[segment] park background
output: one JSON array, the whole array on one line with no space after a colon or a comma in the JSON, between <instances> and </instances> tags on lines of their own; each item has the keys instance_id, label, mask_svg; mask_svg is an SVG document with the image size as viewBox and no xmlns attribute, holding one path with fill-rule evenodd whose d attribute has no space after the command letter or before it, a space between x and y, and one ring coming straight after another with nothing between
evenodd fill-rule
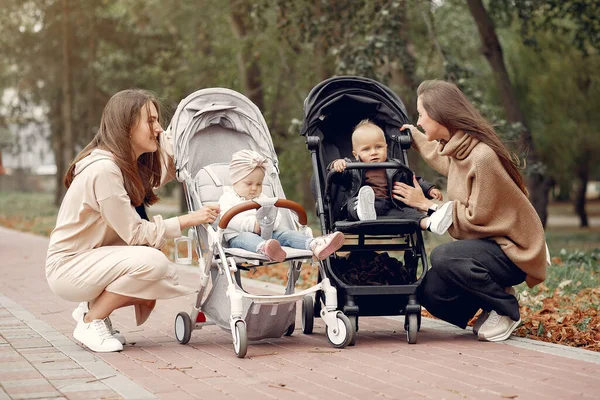
<instances>
[{"instance_id":1,"label":"park background","mask_svg":"<svg viewBox=\"0 0 600 400\"><path fill-rule=\"evenodd\" d=\"M48 236L54 224L57 210L65 190L61 182L69 162L95 134L104 105L113 93L134 86L154 91L162 101L165 128L179 101L195 90L208 87L227 87L245 94L264 112L281 165L281 178L287 197L304 204L314 222L314 202L309 187L310 156L299 130L303 117L303 100L313 86L334 75L362 75L385 83L404 100L411 121L416 121L416 87L424 79L446 79L456 83L487 118L493 122L502 138L523 161L531 200L545 226L553 263L546 282L532 290L519 286L524 323L517 334L600 351L600 290L597 283L600 254L600 53L600 2L593 0L384 0L362 1L340 0L207 0L203 1L155 0L0 0L0 225ZM181 185L174 181L161 190L163 201L149 212L176 216L181 210ZM411 151L410 164L415 171L444 188L446 181L429 168ZM280 282L285 275L283 267L256 272L254 278ZM428 250L451 238L426 236ZM314 282L314 271L304 269L300 284ZM172 245L163 250L172 257Z\"/></svg>"}]
</instances>

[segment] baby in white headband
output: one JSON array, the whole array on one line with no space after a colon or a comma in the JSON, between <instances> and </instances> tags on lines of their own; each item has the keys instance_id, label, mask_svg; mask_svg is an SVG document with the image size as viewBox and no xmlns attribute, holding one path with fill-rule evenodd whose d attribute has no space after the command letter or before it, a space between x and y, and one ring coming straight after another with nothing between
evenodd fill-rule
<instances>
[{"instance_id":1,"label":"baby in white headband","mask_svg":"<svg viewBox=\"0 0 600 400\"><path fill-rule=\"evenodd\" d=\"M262 238L261 233L261 226L257 218L257 210L248 210L233 217L223 235L229 242L230 247L239 248L265 255L271 261L282 262L287 256L281 246L310 250L320 260L324 259L340 248L344 242L344 235L339 232L315 238L308 236L301 232L282 228L282 219L278 214L275 220L271 238ZM222 215L236 205L249 200L260 199L267 199L266 195L262 193L262 186L269 160L253 150L242 150L233 154L229 169L229 174L232 187L224 187L223 195L219 199L220 210Z\"/></svg>"}]
</instances>

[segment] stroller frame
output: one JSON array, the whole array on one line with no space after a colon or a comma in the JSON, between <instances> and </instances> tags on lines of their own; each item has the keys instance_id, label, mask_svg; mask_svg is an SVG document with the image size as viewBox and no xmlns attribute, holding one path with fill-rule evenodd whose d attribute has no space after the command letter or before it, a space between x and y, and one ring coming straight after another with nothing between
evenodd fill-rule
<instances>
[{"instance_id":1,"label":"stroller frame","mask_svg":"<svg viewBox=\"0 0 600 400\"><path fill-rule=\"evenodd\" d=\"M207 325L218 325L222 328L231 332L235 354L241 359L246 355L248 344L248 323L244 318L244 312L248 312L248 304L260 312L261 305L277 305L286 304L293 305L294 314L293 319L284 334L288 336L292 334L295 328L295 304L298 300L303 299L303 333L312 333L314 313L313 297L318 292L326 293L325 301L319 304L320 309L319 314L325 322L328 341L335 347L344 347L354 341L354 330L350 321L338 308L336 288L331 284L322 262L315 262L312 255L302 254L286 259L290 264L287 286L283 295L257 295L246 292L241 286L240 268L244 268L242 264L261 264L261 258L248 260L229 254L223 244L223 234L230 220L239 213L252 209L257 209L261 206L252 200L238 205L227 211L221 218L216 229L208 224L191 227L188 237L181 237L190 244L194 241L200 269L200 287L191 312L179 312L175 319L175 335L180 344L188 343L194 330L201 329ZM191 136L196 134L192 119L178 127L176 118L181 110L190 102L205 94L216 92L221 96L232 96L256 114L255 118L262 119L260 112L253 103L243 95L229 89L217 88L201 90L190 95L180 103L172 122L176 141L178 140L178 131L185 132L192 130ZM196 210L202 207L202 197L196 185L195 178L180 167L181 161L176 150L175 159L178 170L177 177L183 184L184 194L188 210ZM211 314L205 308L211 293L218 289L217 284L225 287L230 309L226 323L211 320ZM303 261L308 259L318 266L322 279L315 285L299 292L295 292L295 285L298 279ZM306 227L307 221L306 213L302 206L292 201L280 198L275 203L276 207L295 212L297 216L297 224L302 228ZM209 105L211 113L218 109L219 105L212 101ZM223 110L230 110L234 108L231 104L223 104ZM180 154L181 159L189 159L186 154ZM207 290L212 283L212 290ZM224 284L220 279L225 278ZM199 111L192 114L198 115Z\"/></svg>"}]
</instances>

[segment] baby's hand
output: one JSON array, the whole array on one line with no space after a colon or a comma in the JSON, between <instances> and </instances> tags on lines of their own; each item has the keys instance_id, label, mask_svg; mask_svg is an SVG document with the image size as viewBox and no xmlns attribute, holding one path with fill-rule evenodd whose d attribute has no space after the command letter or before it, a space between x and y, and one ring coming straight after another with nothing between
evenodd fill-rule
<instances>
[{"instance_id":1,"label":"baby's hand","mask_svg":"<svg viewBox=\"0 0 600 400\"><path fill-rule=\"evenodd\" d=\"M337 159L339 160L335 160L332 165L334 170L335 169L338 172L342 172L346 169L347 165L346 161L343 159Z\"/></svg>"},{"instance_id":2,"label":"baby's hand","mask_svg":"<svg viewBox=\"0 0 600 400\"><path fill-rule=\"evenodd\" d=\"M443 201L443 196L440 190L436 188L432 188L429 192L429 196L433 199L440 201Z\"/></svg>"}]
</instances>

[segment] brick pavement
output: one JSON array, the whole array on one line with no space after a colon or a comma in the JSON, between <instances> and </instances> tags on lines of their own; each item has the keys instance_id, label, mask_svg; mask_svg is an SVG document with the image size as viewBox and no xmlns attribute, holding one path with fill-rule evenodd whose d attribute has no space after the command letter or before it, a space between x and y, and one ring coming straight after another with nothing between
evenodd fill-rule
<instances>
[{"instance_id":1,"label":"brick pavement","mask_svg":"<svg viewBox=\"0 0 600 400\"><path fill-rule=\"evenodd\" d=\"M189 345L179 345L173 337L173 322L177 312L190 310L195 295L158 302L157 308L145 325L136 328L132 310L117 310L112 318L114 325L124 333L129 343L121 353L95 354L80 347L71 337L75 324L70 315L75 304L60 299L49 290L43 273L47 238L0 228L0 400L52 398L61 399L266 399L376 398L429 399L546 399L597 398L600 391L600 354L587 351L515 338L502 343L479 343L470 331L462 331L442 322L425 319L416 345L407 345L401 317L381 317L361 318L356 346L340 350L328 346L322 321L316 319L314 335L302 335L298 317L294 336L250 343L246 359L236 359L228 332L212 326L193 332ZM192 284L197 282L196 269L180 267L180 280ZM262 284L253 284L253 290L272 290Z\"/></svg>"}]
</instances>

